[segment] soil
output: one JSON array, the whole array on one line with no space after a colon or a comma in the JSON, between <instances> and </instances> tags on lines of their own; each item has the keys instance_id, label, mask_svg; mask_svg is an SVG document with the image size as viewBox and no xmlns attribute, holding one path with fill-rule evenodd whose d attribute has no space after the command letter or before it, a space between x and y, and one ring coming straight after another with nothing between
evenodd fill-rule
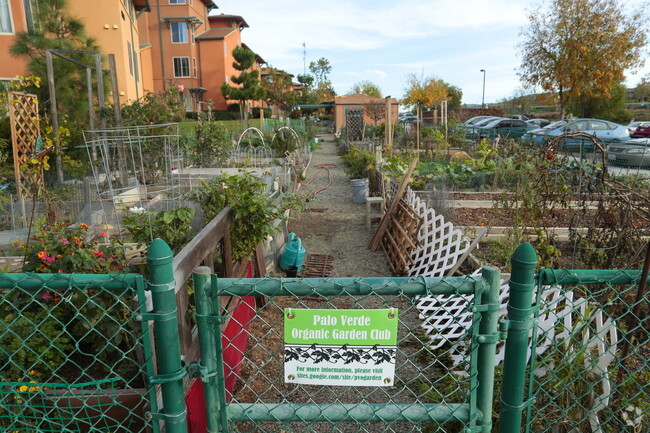
<instances>
[{"instance_id":1,"label":"soil","mask_svg":"<svg viewBox=\"0 0 650 433\"><path fill-rule=\"evenodd\" d=\"M460 226L476 226L507 227L512 226L513 222L512 213L509 209L479 208L480 209L461 208L456 208L454 209L448 209L447 212L452 214L452 222ZM570 211L565 209L559 209L552 212L537 225L544 227L569 227L571 215Z\"/></svg>"},{"instance_id":2,"label":"soil","mask_svg":"<svg viewBox=\"0 0 650 433\"><path fill-rule=\"evenodd\" d=\"M329 277L371 277L392 276L391 271L381 250L370 251L367 247L376 229L377 225L372 225L370 231L366 227L366 205L352 203L352 190L348 176L345 174L343 161L338 154L338 148L332 135L319 136L319 142L314 152L304 180L309 185L301 185L298 194L311 198L306 203L307 209L288 222L288 231L293 232L302 239L302 243L308 254L321 254L334 256L333 267ZM328 170L332 184L328 186L328 171L318 168L324 164L332 164L336 166Z\"/></svg>"},{"instance_id":3,"label":"soil","mask_svg":"<svg viewBox=\"0 0 650 433\"><path fill-rule=\"evenodd\" d=\"M239 376L242 380L237 382L234 399L240 402L345 403L359 403L414 402L417 398L411 387L422 381L423 373L436 378L443 373L431 371L434 364L421 360L422 345L414 333L421 323L412 297L402 296L351 296L342 285L341 295L325 298L317 296L295 297L274 297L258 310L251 324L249 340ZM350 308L359 309L398 308L400 323L398 337L401 346L398 355L396 371L400 371L400 386L384 388L321 386L299 386L283 382L283 308ZM328 255L334 257L328 277L390 277L392 273L382 251L370 251L367 247L376 229L376 224L366 229L366 205L352 203L352 190L332 135L319 138L304 180L305 184L297 192L308 198L307 209L288 222L288 231L298 234L308 254ZM331 423L318 423L308 425L300 423L285 424L286 431L332 431ZM421 431L419 425L408 423L398 423L387 425L372 424L377 431L410 432ZM345 422L336 425L336 431L343 432L370 431L356 423ZM251 431L265 427L273 429L278 427L265 424L237 423L238 431ZM329 172L321 168L323 164L332 167Z\"/></svg>"}]
</instances>

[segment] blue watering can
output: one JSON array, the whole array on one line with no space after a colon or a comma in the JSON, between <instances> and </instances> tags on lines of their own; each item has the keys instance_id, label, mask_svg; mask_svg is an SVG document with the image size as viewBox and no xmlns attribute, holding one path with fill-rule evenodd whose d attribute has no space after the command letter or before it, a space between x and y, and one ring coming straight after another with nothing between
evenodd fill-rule
<instances>
[{"instance_id":1,"label":"blue watering can","mask_svg":"<svg viewBox=\"0 0 650 433\"><path fill-rule=\"evenodd\" d=\"M298 272L300 272L303 263L306 250L302 245L301 239L297 237L295 233L289 233L289 241L285 244L284 251L281 257L280 264L280 268L283 270L290 266L295 266Z\"/></svg>"}]
</instances>

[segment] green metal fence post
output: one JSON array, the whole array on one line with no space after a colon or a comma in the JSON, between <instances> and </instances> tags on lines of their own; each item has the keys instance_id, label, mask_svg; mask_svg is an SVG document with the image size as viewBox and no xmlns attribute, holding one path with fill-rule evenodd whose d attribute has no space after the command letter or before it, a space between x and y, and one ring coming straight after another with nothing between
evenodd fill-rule
<instances>
[{"instance_id":1,"label":"green metal fence post","mask_svg":"<svg viewBox=\"0 0 650 433\"><path fill-rule=\"evenodd\" d=\"M479 422L481 432L489 433L492 428L492 412L494 388L494 374L495 368L496 346L498 339L498 313L500 305L499 301L500 281L500 271L490 267L484 267L482 273L489 286L481 297L481 304L474 307L482 313L479 327L478 346L478 374L477 407L481 411L482 417Z\"/></svg>"},{"instance_id":2,"label":"green metal fence post","mask_svg":"<svg viewBox=\"0 0 650 433\"><path fill-rule=\"evenodd\" d=\"M218 378L219 374L216 355L216 338L215 327L221 326L218 316L213 312L212 303L208 291L211 286L211 271L209 267L202 266L195 269L193 275L196 309L196 316L200 353L200 367L203 371L204 394L206 409L207 433L218 432L221 425L220 408L223 403L220 402L218 389L219 383Z\"/></svg>"},{"instance_id":3,"label":"green metal fence post","mask_svg":"<svg viewBox=\"0 0 650 433\"><path fill-rule=\"evenodd\" d=\"M537 263L537 255L531 243L523 243L517 247L511 258L512 270L510 281L510 295L507 310L508 316L503 330L507 330L501 395L499 433L517 433L521 431L522 414L526 404L523 400L525 384L529 338L529 331L533 325L532 312L534 282L534 274Z\"/></svg>"},{"instance_id":4,"label":"green metal fence post","mask_svg":"<svg viewBox=\"0 0 650 433\"><path fill-rule=\"evenodd\" d=\"M186 410L183 385L183 378L186 373L181 361L181 354L174 280L172 263L173 259L173 254L166 242L161 239L154 239L149 248L147 258L149 273L148 289L152 294L153 311L142 319L154 321L155 326L155 346L157 358L158 374L149 380L151 384L161 384L163 407L161 413L154 413L150 414L153 419L162 419L165 423L167 433L187 433Z\"/></svg>"}]
</instances>

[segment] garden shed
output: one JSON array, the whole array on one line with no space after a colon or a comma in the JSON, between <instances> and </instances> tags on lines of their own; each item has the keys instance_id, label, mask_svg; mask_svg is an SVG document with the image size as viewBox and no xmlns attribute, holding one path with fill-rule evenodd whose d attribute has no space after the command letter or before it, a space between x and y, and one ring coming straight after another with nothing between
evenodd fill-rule
<instances>
[{"instance_id":1,"label":"garden shed","mask_svg":"<svg viewBox=\"0 0 650 433\"><path fill-rule=\"evenodd\" d=\"M391 115L391 120L396 121L398 114L398 108L399 104L397 98L384 98L374 97L363 94L352 94L348 95L336 96L334 100L335 131L339 131L347 125L346 119L348 111L355 110L363 110L363 119L365 124L373 125L376 119L378 125L384 121L386 114L387 99L390 99Z\"/></svg>"}]
</instances>

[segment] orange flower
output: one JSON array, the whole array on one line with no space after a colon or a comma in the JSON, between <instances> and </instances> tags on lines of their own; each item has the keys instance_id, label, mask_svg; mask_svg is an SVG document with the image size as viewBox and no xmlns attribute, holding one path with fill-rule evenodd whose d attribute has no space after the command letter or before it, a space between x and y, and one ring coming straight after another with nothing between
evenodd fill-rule
<instances>
[{"instance_id":1,"label":"orange flower","mask_svg":"<svg viewBox=\"0 0 650 433\"><path fill-rule=\"evenodd\" d=\"M87 230L89 228L88 225L87 225L83 223L81 224L80 225L80 226L82 229Z\"/></svg>"},{"instance_id":2,"label":"orange flower","mask_svg":"<svg viewBox=\"0 0 650 433\"><path fill-rule=\"evenodd\" d=\"M107 232L103 232L102 234L101 232L101 237L107 237L109 234Z\"/></svg>"},{"instance_id":3,"label":"orange flower","mask_svg":"<svg viewBox=\"0 0 650 433\"><path fill-rule=\"evenodd\" d=\"M645 223L644 222L640 220L638 221L637 221L633 224L637 227L641 226Z\"/></svg>"},{"instance_id":4,"label":"orange flower","mask_svg":"<svg viewBox=\"0 0 650 433\"><path fill-rule=\"evenodd\" d=\"M42 251L38 252L37 256L39 259L43 259L48 256L48 253L45 251Z\"/></svg>"}]
</instances>

